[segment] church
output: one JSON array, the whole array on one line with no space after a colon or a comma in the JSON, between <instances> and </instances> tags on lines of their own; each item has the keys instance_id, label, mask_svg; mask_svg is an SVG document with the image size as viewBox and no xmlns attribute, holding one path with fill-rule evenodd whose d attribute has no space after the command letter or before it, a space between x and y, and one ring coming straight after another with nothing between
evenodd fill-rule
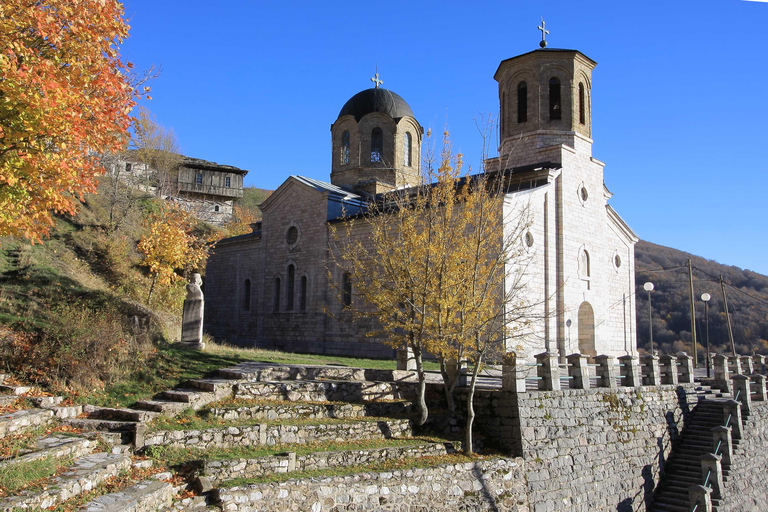
<instances>
[{"instance_id":1,"label":"church","mask_svg":"<svg viewBox=\"0 0 768 512\"><path fill-rule=\"evenodd\" d=\"M538 310L523 352L526 359L546 350L561 357L577 352L587 355L637 355L634 286L634 245L639 238L607 203L612 194L604 183L604 163L592 157L592 72L597 63L577 50L546 48L542 48L502 61L493 78L498 82L500 144L497 156L485 162L486 172L504 173L509 179L504 205L512 211L525 203L531 222L522 240L530 254L528 292L531 302ZM369 200L387 191L415 186L421 183L421 147L424 131L407 102L395 92L382 88L376 74L374 87L356 94L345 103L331 126L332 147L330 182L292 175L261 205L263 217L251 233L219 241L208 262L205 281L205 331L217 339L241 345L304 352L377 358L394 358L394 349L365 335L373 326L341 321L343 307L331 283L344 281L341 274L330 281L326 267L330 240L328 223L340 221L345 214L364 212ZM353 282L342 300L355 301Z\"/></svg>"}]
</instances>

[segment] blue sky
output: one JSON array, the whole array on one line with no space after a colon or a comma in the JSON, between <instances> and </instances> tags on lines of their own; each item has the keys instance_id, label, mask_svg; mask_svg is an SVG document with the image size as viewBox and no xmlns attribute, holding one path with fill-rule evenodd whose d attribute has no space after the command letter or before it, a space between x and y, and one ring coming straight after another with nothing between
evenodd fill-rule
<instances>
[{"instance_id":1,"label":"blue sky","mask_svg":"<svg viewBox=\"0 0 768 512\"><path fill-rule=\"evenodd\" d=\"M124 2L132 33L122 47L122 55L141 69L160 64L163 74L153 83L152 100L146 103L160 124L175 131L183 154L249 169L245 184L274 190L292 173L328 181L330 170L330 127L347 98L368 87L377 66L385 87L405 97L423 127L441 129L447 121L455 146L475 169L479 165L481 142L474 119L498 111L497 85L492 76L501 60L538 48L540 16L546 20L550 47L577 49L599 63L593 74L593 155L606 163L605 182L614 195L610 203L642 239L688 251L717 261L768 274L768 214L768 41L764 35L768 22L768 3L738 0L622 1L520 1L428 2L392 0L385 2L266 1L131 0Z\"/></svg>"}]
</instances>

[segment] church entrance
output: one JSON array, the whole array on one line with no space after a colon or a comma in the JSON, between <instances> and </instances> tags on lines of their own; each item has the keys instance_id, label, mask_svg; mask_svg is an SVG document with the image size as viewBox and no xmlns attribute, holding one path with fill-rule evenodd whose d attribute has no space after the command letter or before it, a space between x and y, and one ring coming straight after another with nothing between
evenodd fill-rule
<instances>
[{"instance_id":1,"label":"church entrance","mask_svg":"<svg viewBox=\"0 0 768 512\"><path fill-rule=\"evenodd\" d=\"M578 312L578 328L579 352L583 355L593 358L597 355L595 345L595 328L593 307L586 301L580 305Z\"/></svg>"}]
</instances>

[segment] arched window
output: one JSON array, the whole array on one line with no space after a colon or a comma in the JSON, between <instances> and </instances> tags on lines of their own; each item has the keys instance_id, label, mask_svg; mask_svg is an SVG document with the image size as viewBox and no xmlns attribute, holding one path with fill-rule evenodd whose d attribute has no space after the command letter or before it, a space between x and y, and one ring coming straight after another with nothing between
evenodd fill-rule
<instances>
[{"instance_id":1,"label":"arched window","mask_svg":"<svg viewBox=\"0 0 768 512\"><path fill-rule=\"evenodd\" d=\"M590 269L590 258L588 253L586 250L582 250L579 256L579 273L582 278L589 278L591 274Z\"/></svg>"},{"instance_id":2,"label":"arched window","mask_svg":"<svg viewBox=\"0 0 768 512\"><path fill-rule=\"evenodd\" d=\"M250 279L246 279L244 283L243 302L243 311L250 311L251 303L251 283Z\"/></svg>"},{"instance_id":3,"label":"arched window","mask_svg":"<svg viewBox=\"0 0 768 512\"><path fill-rule=\"evenodd\" d=\"M554 77L549 80L549 108L550 120L561 120L561 84L559 78Z\"/></svg>"},{"instance_id":4,"label":"arched window","mask_svg":"<svg viewBox=\"0 0 768 512\"><path fill-rule=\"evenodd\" d=\"M214 208L214 212L218 212L220 211L220 207L219 205L215 205Z\"/></svg>"},{"instance_id":5,"label":"arched window","mask_svg":"<svg viewBox=\"0 0 768 512\"><path fill-rule=\"evenodd\" d=\"M306 276L302 276L300 282L300 311L306 311L307 307L307 287L308 281Z\"/></svg>"},{"instance_id":6,"label":"arched window","mask_svg":"<svg viewBox=\"0 0 768 512\"><path fill-rule=\"evenodd\" d=\"M528 107L527 94L527 84L524 80L518 84L517 91L517 122L522 123L527 121L527 111Z\"/></svg>"},{"instance_id":7,"label":"arched window","mask_svg":"<svg viewBox=\"0 0 768 512\"><path fill-rule=\"evenodd\" d=\"M345 165L349 164L350 148L350 135L349 131L344 131L342 135L341 146L341 165Z\"/></svg>"},{"instance_id":8,"label":"arched window","mask_svg":"<svg viewBox=\"0 0 768 512\"><path fill-rule=\"evenodd\" d=\"M280 278L275 278L274 285L274 311L280 311L280 300L281 282Z\"/></svg>"},{"instance_id":9,"label":"arched window","mask_svg":"<svg viewBox=\"0 0 768 512\"><path fill-rule=\"evenodd\" d=\"M286 310L290 311L294 309L294 294L295 272L295 267L293 264L289 264L287 271L286 292Z\"/></svg>"},{"instance_id":10,"label":"arched window","mask_svg":"<svg viewBox=\"0 0 768 512\"><path fill-rule=\"evenodd\" d=\"M371 135L371 145L370 162L382 162L383 144L383 132L381 128L377 127L372 130Z\"/></svg>"},{"instance_id":11,"label":"arched window","mask_svg":"<svg viewBox=\"0 0 768 512\"><path fill-rule=\"evenodd\" d=\"M352 305L352 286L351 275L348 271L343 274L342 285L342 302L345 307Z\"/></svg>"},{"instance_id":12,"label":"arched window","mask_svg":"<svg viewBox=\"0 0 768 512\"><path fill-rule=\"evenodd\" d=\"M412 164L412 137L410 133L406 131L404 139L404 165L410 167Z\"/></svg>"},{"instance_id":13,"label":"arched window","mask_svg":"<svg viewBox=\"0 0 768 512\"><path fill-rule=\"evenodd\" d=\"M586 119L585 104L585 94L584 87L583 83L579 83L579 120L580 124L585 124Z\"/></svg>"}]
</instances>

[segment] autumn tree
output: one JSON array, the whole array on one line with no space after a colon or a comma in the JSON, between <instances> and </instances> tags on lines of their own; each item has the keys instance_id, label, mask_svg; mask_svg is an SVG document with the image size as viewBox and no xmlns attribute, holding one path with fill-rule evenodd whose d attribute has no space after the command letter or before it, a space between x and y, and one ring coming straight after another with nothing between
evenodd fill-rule
<instances>
[{"instance_id":1,"label":"autumn tree","mask_svg":"<svg viewBox=\"0 0 768 512\"><path fill-rule=\"evenodd\" d=\"M427 175L424 185L385 194L371 202L365 215L346 219L341 229L332 225L332 263L350 275L360 301L352 310L352 318L363 317L373 318L380 327L370 335L381 337L398 350L407 347L413 351L419 383L417 402L420 413L418 423L423 424L428 416L425 394L425 376L423 359L428 353L437 356L440 362L449 407L454 409L453 394L461 361L467 361L472 370L468 408L467 448L471 449L471 432L474 413L472 402L478 373L489 354L501 355L514 338L523 334L532 308L525 297L526 254L520 239L528 224L526 204L505 209L506 176L502 175L462 175L461 155L453 155L447 131L438 165L428 156L425 163Z\"/></svg>"},{"instance_id":2,"label":"autumn tree","mask_svg":"<svg viewBox=\"0 0 768 512\"><path fill-rule=\"evenodd\" d=\"M102 171L97 154L121 151L130 122L129 112L134 104L135 93L127 77L127 66L120 61L118 46L128 34L122 4L115 0L47 0L43 1L3 0L0 4L0 236L22 236L38 242L53 224L52 213L74 213L76 203L83 193L95 191L96 177Z\"/></svg>"},{"instance_id":3,"label":"autumn tree","mask_svg":"<svg viewBox=\"0 0 768 512\"><path fill-rule=\"evenodd\" d=\"M206 231L192 215L177 205L162 202L155 213L150 213L145 221L146 234L142 236L138 244L138 249L143 256L141 265L147 267L152 277L152 281L148 295L147 304L151 301L153 293L157 284L167 286L182 279L182 273L188 273L203 268L214 237L212 232Z\"/></svg>"},{"instance_id":4,"label":"autumn tree","mask_svg":"<svg viewBox=\"0 0 768 512\"><path fill-rule=\"evenodd\" d=\"M147 168L150 172L151 185L156 188L157 197L175 196L178 191L178 171L183 162L183 157L180 153L178 142L173 129L167 129L158 124L154 116L146 108L140 107L133 124L133 131L129 145L129 155L137 160Z\"/></svg>"}]
</instances>

